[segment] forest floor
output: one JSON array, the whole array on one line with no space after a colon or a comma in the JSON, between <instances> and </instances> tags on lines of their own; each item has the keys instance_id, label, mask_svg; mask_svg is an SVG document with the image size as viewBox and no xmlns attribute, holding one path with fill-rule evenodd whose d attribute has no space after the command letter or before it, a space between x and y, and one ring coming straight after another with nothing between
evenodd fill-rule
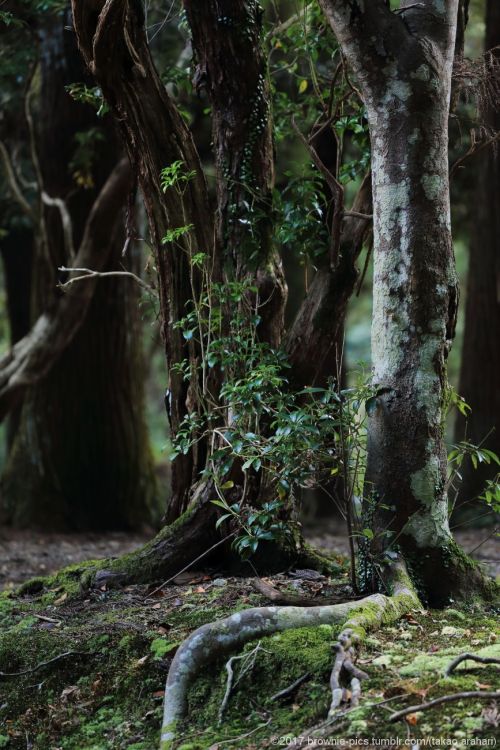
<instances>
[{"instance_id":1,"label":"forest floor","mask_svg":"<svg viewBox=\"0 0 500 750\"><path fill-rule=\"evenodd\" d=\"M247 607L265 605L269 602L254 589L252 578L227 577L223 571L207 567L181 575L162 591L153 593L154 586L130 586L122 590L79 590L80 567L74 570L25 589L22 595L11 590L0 596L0 747L9 750L155 750L159 745L164 682L172 656L182 640L198 626ZM409 714L404 721L390 722L391 712L458 691L499 690L499 666L463 663L451 677L444 677L444 670L455 655L469 651L484 656L500 657L499 609L492 605L438 610L414 610L396 624L373 631L360 650L358 665L370 675L364 682L360 708L342 713L328 728L317 746L368 748L407 746L410 741L441 747L495 746L500 737L500 708L488 700L468 699ZM235 664L235 687L221 722L217 720L226 685L225 659L215 664L195 681L189 693L189 714L177 745L178 750L257 750L275 747L294 747L294 738L302 734L306 746L313 746L313 728L325 720L331 696L328 683L337 628L325 625L268 637L243 649L247 657ZM324 577L314 580L285 573L266 579L279 589L309 596L319 603L327 595L349 596L347 570L332 579ZM24 574L43 573L66 562L62 536L22 546L22 535L17 537L17 554L27 561L33 548L39 551L36 563L18 563ZM78 555L122 554L142 540L113 535L106 537L89 537L79 546L73 536L72 562L78 562ZM303 676L303 682L281 701L271 697ZM18 582L18 571L11 568L4 581ZM314 532L312 540L324 547L324 533ZM4 549L0 565L11 559ZM487 554L496 557L493 547Z\"/></svg>"},{"instance_id":2,"label":"forest floor","mask_svg":"<svg viewBox=\"0 0 500 750\"><path fill-rule=\"evenodd\" d=\"M105 533L63 534L15 530L0 527L0 590L9 589L33 577L47 575L69 565L86 560L107 557L117 557L133 550L150 539L152 534L133 534L122 532ZM473 528L468 530L461 530L456 533L456 539L466 552L474 551L473 556L485 565L492 576L500 576L500 539L494 536L488 537L491 532L489 528ZM348 546L344 528L337 522L328 519L321 525L311 526L305 530L308 540L314 547L327 550L333 550L342 555L348 555Z\"/></svg>"}]
</instances>

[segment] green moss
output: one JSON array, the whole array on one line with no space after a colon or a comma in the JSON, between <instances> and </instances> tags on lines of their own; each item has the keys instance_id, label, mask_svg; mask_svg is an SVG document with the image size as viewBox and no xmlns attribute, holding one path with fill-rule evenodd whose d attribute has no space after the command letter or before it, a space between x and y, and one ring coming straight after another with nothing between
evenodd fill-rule
<instances>
[{"instance_id":1,"label":"green moss","mask_svg":"<svg viewBox=\"0 0 500 750\"><path fill-rule=\"evenodd\" d=\"M418 676L430 672L438 674L442 674L455 656L464 652L464 647L456 646L458 647L449 648L442 650L435 654L429 654L425 653L417 655L411 663L399 669L400 675L405 677L412 676ZM488 656L500 658L500 644L494 644L473 651L475 654L481 656ZM463 665L460 665L454 675L459 677ZM471 666L470 662L465 665Z\"/></svg>"}]
</instances>

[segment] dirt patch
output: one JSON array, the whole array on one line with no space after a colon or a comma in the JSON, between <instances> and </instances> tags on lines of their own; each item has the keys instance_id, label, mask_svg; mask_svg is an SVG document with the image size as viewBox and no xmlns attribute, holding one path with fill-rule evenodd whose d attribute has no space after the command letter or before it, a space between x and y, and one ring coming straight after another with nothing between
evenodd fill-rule
<instances>
[{"instance_id":1,"label":"dirt patch","mask_svg":"<svg viewBox=\"0 0 500 750\"><path fill-rule=\"evenodd\" d=\"M51 534L2 528L0 532L0 590L8 589L30 578L52 573L68 565L91 559L118 557L131 551L150 539L153 533L129 534L120 532L103 534ZM494 536L484 541L491 531L483 528L456 532L456 539L466 552L474 551L472 556L486 565L489 573L494 576L500 575L500 540ZM329 553L348 555L348 545L345 529L334 521L327 521L320 527L311 527L306 530L307 539L312 545Z\"/></svg>"},{"instance_id":2,"label":"dirt patch","mask_svg":"<svg viewBox=\"0 0 500 750\"><path fill-rule=\"evenodd\" d=\"M152 537L147 534L129 534L120 532L103 534L50 534L33 531L21 531L3 527L0 531L0 590L8 589L30 578L49 574L65 566L86 560L107 557L117 557L133 550Z\"/></svg>"}]
</instances>

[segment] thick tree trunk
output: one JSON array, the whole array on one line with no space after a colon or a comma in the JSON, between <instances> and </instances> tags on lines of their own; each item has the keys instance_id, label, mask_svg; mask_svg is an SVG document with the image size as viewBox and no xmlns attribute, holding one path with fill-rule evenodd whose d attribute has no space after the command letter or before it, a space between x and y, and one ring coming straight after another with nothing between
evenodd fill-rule
<instances>
[{"instance_id":1,"label":"thick tree trunk","mask_svg":"<svg viewBox=\"0 0 500 750\"><path fill-rule=\"evenodd\" d=\"M138 297L136 286L128 279L113 278L99 281L86 319L71 343L44 379L29 390L24 401L20 425L2 480L3 515L15 525L53 528L134 528L154 517L155 494L153 470L143 414L143 365L139 342ZM117 152L107 131L105 145L98 143L92 174L97 189L76 191L69 166L75 147L74 134L100 125L88 106L75 104L65 90L65 86L83 78L81 60L72 35L63 29L70 21L69 14L53 16L48 13L44 27L40 30L41 50L40 60L42 88L40 128L38 141L43 188L49 198L64 198L72 220L73 241L78 248L97 192L116 163ZM51 207L44 211L33 289L33 320L57 306L61 292L54 286L57 266L71 263L58 209ZM123 192L103 235L111 246L105 270L118 269L122 263L121 252L124 240Z\"/></svg>"},{"instance_id":2,"label":"thick tree trunk","mask_svg":"<svg viewBox=\"0 0 500 750\"><path fill-rule=\"evenodd\" d=\"M467 295L459 393L473 409L467 420L467 439L477 444L481 444L500 455L500 392L498 385L498 374L500 370L500 349L498 345L498 332L500 328L500 298L498 294L500 279L500 213L498 209L500 201L500 160L497 154L484 150L477 158L477 185L471 220L469 263L467 282ZM492 478L497 470L495 466L483 464L476 471L469 461L463 466L460 487L459 504L475 499L483 491L486 480ZM500 45L500 4L495 0L487 0L485 50L490 50ZM485 103L486 111L482 112L484 124L494 133L500 131L500 111ZM457 418L456 429L456 441L464 440L465 426L463 418ZM500 65L498 49L492 53Z\"/></svg>"},{"instance_id":3,"label":"thick tree trunk","mask_svg":"<svg viewBox=\"0 0 500 750\"><path fill-rule=\"evenodd\" d=\"M33 229L24 223L12 221L6 236L1 239L0 248L4 270L5 288L7 299L7 309L9 325L9 343L11 347L28 333L30 325L31 272L33 257ZM20 413L20 405L9 414L7 425L7 448L10 449L19 425Z\"/></svg>"},{"instance_id":4,"label":"thick tree trunk","mask_svg":"<svg viewBox=\"0 0 500 750\"><path fill-rule=\"evenodd\" d=\"M190 258L197 252L207 252L215 266L213 221L204 176L191 134L168 94L156 70L149 51L143 24L144 20L140 3L118 0L90 4L73 0L74 23L80 49L90 70L100 85L115 118L132 165L137 174L147 213L159 282L162 333L164 337L169 376L167 404L172 432L174 436L184 417L196 407L197 380L190 384L176 368L186 359L195 365L201 355L194 341L186 341L174 323L182 319L188 310L187 304L193 297L192 279L198 285L196 270L191 274ZM172 466L171 492L166 518L177 518L187 506L193 485L205 463L205 452L202 445L179 456ZM175 162L181 162L183 175L192 172L192 180L162 189L161 170ZM182 227L187 229L172 243L162 243L168 231Z\"/></svg>"},{"instance_id":5,"label":"thick tree trunk","mask_svg":"<svg viewBox=\"0 0 500 750\"><path fill-rule=\"evenodd\" d=\"M444 402L446 395L446 359L454 334L458 292L451 238L447 144L451 78L459 1L427 0L418 6L402 1L400 13L395 14L381 1L369 5L341 0L320 0L359 83L367 109L371 137L374 216L374 288L372 338L373 380L379 391L370 410L364 523L375 533L368 555L370 573L363 569L361 585L366 589L380 586L376 573L386 551L397 544L403 551L424 592L435 605L445 603L450 596L472 590L481 581L459 554L450 534L446 490L446 456L443 439Z\"/></svg>"},{"instance_id":6,"label":"thick tree trunk","mask_svg":"<svg viewBox=\"0 0 500 750\"><path fill-rule=\"evenodd\" d=\"M201 3L185 0L184 4L192 33L193 47L197 63L195 82L198 88L206 88L212 107L214 151L217 175L217 233L224 272L227 278L241 281L248 277L257 288L260 322L258 329L259 338L274 347L281 345L287 290L280 256L272 244L272 192L274 185L274 156L270 93L266 54L262 38L262 10L258 3L241 0L226 0Z\"/></svg>"}]
</instances>

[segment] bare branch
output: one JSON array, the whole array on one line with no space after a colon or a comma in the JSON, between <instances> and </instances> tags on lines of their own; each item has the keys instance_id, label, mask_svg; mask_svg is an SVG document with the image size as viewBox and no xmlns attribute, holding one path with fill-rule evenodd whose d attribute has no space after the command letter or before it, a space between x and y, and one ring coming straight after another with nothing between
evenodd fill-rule
<instances>
[{"instance_id":1,"label":"bare branch","mask_svg":"<svg viewBox=\"0 0 500 750\"><path fill-rule=\"evenodd\" d=\"M0 154L4 167L6 178L13 197L19 205L24 213L34 222L37 220L34 212L30 205L24 196L17 180L10 156L4 143L0 140Z\"/></svg>"},{"instance_id":2,"label":"bare branch","mask_svg":"<svg viewBox=\"0 0 500 750\"><path fill-rule=\"evenodd\" d=\"M471 130L471 145L466 153L456 160L452 166L451 165L449 176L451 182L458 168L469 158L482 151L482 150L495 143L500 139L500 132L489 138L480 142L476 140L475 132Z\"/></svg>"},{"instance_id":3,"label":"bare branch","mask_svg":"<svg viewBox=\"0 0 500 750\"><path fill-rule=\"evenodd\" d=\"M410 706L400 711L394 713L388 718L391 723L399 720L412 713L418 712L446 703L467 699L500 699L500 692L472 691L466 691L440 697L428 702Z\"/></svg>"},{"instance_id":4,"label":"bare branch","mask_svg":"<svg viewBox=\"0 0 500 750\"><path fill-rule=\"evenodd\" d=\"M65 289L76 282L95 278L116 277L127 277L131 278L139 284L144 289L157 297L157 291L134 273L127 271L113 271L99 272L88 268L66 267L62 266L57 269L62 272L79 273L84 274L71 278L65 282L58 285L60 289Z\"/></svg>"},{"instance_id":5,"label":"bare branch","mask_svg":"<svg viewBox=\"0 0 500 750\"><path fill-rule=\"evenodd\" d=\"M460 663L464 661L474 661L483 664L493 664L500 665L500 659L493 657L484 657L467 652L462 654L458 656L450 663L445 671L445 676L447 677L451 675Z\"/></svg>"},{"instance_id":6,"label":"bare branch","mask_svg":"<svg viewBox=\"0 0 500 750\"><path fill-rule=\"evenodd\" d=\"M75 260L75 251L73 239L73 228L71 216L67 208L65 201L60 198L52 198L44 191L42 191L42 200L45 205L56 207L59 211L62 225L65 249L68 260L72 262Z\"/></svg>"}]
</instances>

